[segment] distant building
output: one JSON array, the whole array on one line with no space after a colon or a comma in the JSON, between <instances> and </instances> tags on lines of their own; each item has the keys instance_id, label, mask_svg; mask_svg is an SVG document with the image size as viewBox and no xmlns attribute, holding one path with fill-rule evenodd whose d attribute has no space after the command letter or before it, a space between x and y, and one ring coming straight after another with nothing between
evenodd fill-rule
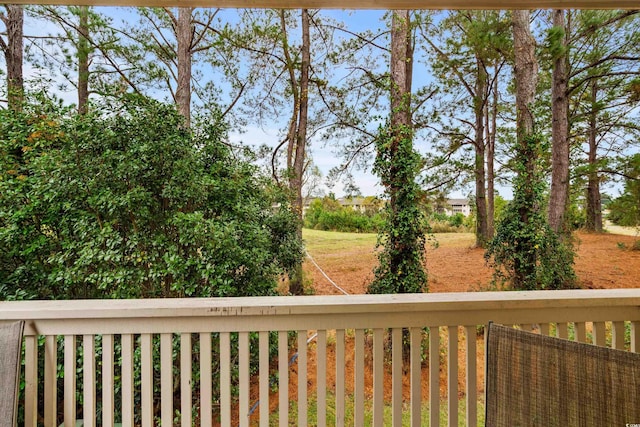
<instances>
[{"instance_id":1,"label":"distant building","mask_svg":"<svg viewBox=\"0 0 640 427\"><path fill-rule=\"evenodd\" d=\"M447 199L447 205L444 210L446 215L452 216L457 213L461 213L465 216L469 216L471 213L471 205L467 199Z\"/></svg>"}]
</instances>

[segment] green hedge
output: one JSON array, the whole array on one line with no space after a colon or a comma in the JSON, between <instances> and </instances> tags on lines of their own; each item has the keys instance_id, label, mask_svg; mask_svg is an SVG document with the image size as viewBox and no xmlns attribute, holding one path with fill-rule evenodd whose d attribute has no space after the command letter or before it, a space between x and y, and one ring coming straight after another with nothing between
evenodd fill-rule
<instances>
[{"instance_id":1,"label":"green hedge","mask_svg":"<svg viewBox=\"0 0 640 427\"><path fill-rule=\"evenodd\" d=\"M375 203L366 212L361 212L349 206L341 206L339 202L330 198L313 200L306 212L304 220L305 227L318 230L329 231L370 233L376 233L384 223L384 219L381 212L378 212Z\"/></svg>"}]
</instances>

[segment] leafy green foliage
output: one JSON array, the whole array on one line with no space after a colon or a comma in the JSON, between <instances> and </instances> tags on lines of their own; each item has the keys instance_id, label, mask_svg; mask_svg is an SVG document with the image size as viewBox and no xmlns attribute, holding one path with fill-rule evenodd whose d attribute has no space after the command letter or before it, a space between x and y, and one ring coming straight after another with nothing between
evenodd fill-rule
<instances>
[{"instance_id":1,"label":"leafy green foliage","mask_svg":"<svg viewBox=\"0 0 640 427\"><path fill-rule=\"evenodd\" d=\"M0 123L0 280L5 285L2 299L23 291L29 297L48 299L267 295L275 292L277 278L301 258L301 243L295 233L295 218L287 207L286 198L265 179L260 178L244 153L236 153L223 143L226 133L225 125L215 116L202 120L190 130L184 129L182 120L173 107L144 99L132 98L111 106L102 106L103 115L76 116L44 105L28 106L21 114L2 109Z\"/></svg>"},{"instance_id":2,"label":"leafy green foliage","mask_svg":"<svg viewBox=\"0 0 640 427\"><path fill-rule=\"evenodd\" d=\"M286 204L286 196L257 174L248 153L237 153L224 144L226 127L217 116L205 118L188 130L173 107L143 99L133 98L99 109L104 113L81 116L45 103L27 106L19 113L8 110L0 110L0 299L106 298L267 295L275 293L278 277L301 259L301 243L296 234L295 218ZM140 359L138 345L134 357L134 373L139 379ZM77 376L82 374L82 355L80 351ZM252 359L257 359L257 345L252 345ZM96 350L99 359L101 344L98 336ZM211 337L216 350L218 335ZM156 371L160 360L154 360ZM216 382L219 370L214 368Z\"/></svg>"},{"instance_id":3,"label":"leafy green foliage","mask_svg":"<svg viewBox=\"0 0 640 427\"><path fill-rule=\"evenodd\" d=\"M380 177L389 201L385 207L386 220L382 229L379 233L377 246L384 248L379 253L379 265L375 270L375 277L368 289L368 293L411 293L427 291L427 276L423 263L425 252L425 234L427 230L424 214L418 202L420 189L415 180L421 165L421 157L413 148L411 131L407 129L396 129L382 128L376 141L377 153L373 171Z\"/></svg>"},{"instance_id":4,"label":"leafy green foliage","mask_svg":"<svg viewBox=\"0 0 640 427\"><path fill-rule=\"evenodd\" d=\"M369 233L373 232L377 232L384 226L384 219L378 208L381 203L375 203L370 208L362 212L349 206L343 206L338 202L328 197L321 199L316 199L312 201L305 214L304 223L305 227L318 230L330 231L353 232Z\"/></svg>"},{"instance_id":5,"label":"leafy green foliage","mask_svg":"<svg viewBox=\"0 0 640 427\"><path fill-rule=\"evenodd\" d=\"M545 148L541 143L539 135L529 135L516 149L516 158L514 164L517 174L514 181L514 200L507 205L498 224L495 237L490 241L485 256L495 269L494 280L503 284L508 283L516 290L559 289L575 287L575 274L573 270L574 252L570 242L562 239L549 227L543 207L546 187L542 168L536 160Z\"/></svg>"}]
</instances>

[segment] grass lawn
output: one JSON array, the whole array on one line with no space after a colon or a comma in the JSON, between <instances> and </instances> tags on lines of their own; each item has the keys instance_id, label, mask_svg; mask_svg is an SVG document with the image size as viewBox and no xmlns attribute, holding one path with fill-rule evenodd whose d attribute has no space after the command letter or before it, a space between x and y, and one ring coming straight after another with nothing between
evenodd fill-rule
<instances>
[{"instance_id":1,"label":"grass lawn","mask_svg":"<svg viewBox=\"0 0 640 427\"><path fill-rule=\"evenodd\" d=\"M372 233L349 233L326 231L322 231L304 228L303 231L303 237L306 249L313 254L321 254L336 253L343 250L363 250L370 251L375 247L376 243L377 235Z\"/></svg>"},{"instance_id":2,"label":"grass lawn","mask_svg":"<svg viewBox=\"0 0 640 427\"><path fill-rule=\"evenodd\" d=\"M370 251L375 247L377 239L377 235L372 233L349 233L326 231L322 231L304 228L303 231L303 237L307 250L313 254L319 254L336 253L343 250L363 250ZM430 242L437 242L439 247L471 247L476 239L473 233L439 233L434 235Z\"/></svg>"}]
</instances>

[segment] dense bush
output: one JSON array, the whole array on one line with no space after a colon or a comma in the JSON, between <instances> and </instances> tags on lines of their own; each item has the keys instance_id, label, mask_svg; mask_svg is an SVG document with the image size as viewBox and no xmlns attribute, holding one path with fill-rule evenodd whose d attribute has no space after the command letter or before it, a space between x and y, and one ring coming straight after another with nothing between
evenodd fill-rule
<instances>
[{"instance_id":1,"label":"dense bush","mask_svg":"<svg viewBox=\"0 0 640 427\"><path fill-rule=\"evenodd\" d=\"M93 110L101 113L80 116L43 104L27 106L19 113L8 110L0 110L0 284L0 298L35 298L52 299L267 295L275 292L277 278L301 256L301 244L295 235L295 220L282 197L244 156L225 145L226 127L213 116L186 130L173 106L136 98Z\"/></svg>"},{"instance_id":2,"label":"dense bush","mask_svg":"<svg viewBox=\"0 0 640 427\"><path fill-rule=\"evenodd\" d=\"M575 202L569 204L566 212L566 216L567 226L571 230L577 230L585 227L586 223L586 210Z\"/></svg>"},{"instance_id":3,"label":"dense bush","mask_svg":"<svg viewBox=\"0 0 640 427\"><path fill-rule=\"evenodd\" d=\"M211 117L186 130L174 107L136 97L112 106L92 109L101 113L79 116L46 103L25 106L21 113L0 109L0 299L56 299L267 295L275 293L278 277L301 258L301 243L296 236L296 220L286 202L287 198L265 178L261 178L248 153L236 152L225 144L226 128L218 118ZM135 375L139 378L140 358L138 345L134 360ZM252 335L252 352L257 353L256 337ZM81 353L76 374L82 376ZM217 349L218 334L213 334L213 348ZM218 380L219 369L214 365L214 382ZM64 346L58 341L59 353ZM41 364L45 352L40 351ZM101 349L98 336L97 351Z\"/></svg>"},{"instance_id":4,"label":"dense bush","mask_svg":"<svg viewBox=\"0 0 640 427\"><path fill-rule=\"evenodd\" d=\"M471 232L471 226L467 225L468 219L461 213L456 213L453 215L449 216L443 213L433 212L427 218L427 222L432 233L454 233Z\"/></svg>"},{"instance_id":5,"label":"dense bush","mask_svg":"<svg viewBox=\"0 0 640 427\"><path fill-rule=\"evenodd\" d=\"M382 215L378 210L375 204L364 212L356 210L349 206L341 206L338 201L328 197L322 199L316 199L311 202L309 207L306 212L304 220L305 227L318 230L331 231L352 232L373 233L379 231L384 221Z\"/></svg>"}]
</instances>

